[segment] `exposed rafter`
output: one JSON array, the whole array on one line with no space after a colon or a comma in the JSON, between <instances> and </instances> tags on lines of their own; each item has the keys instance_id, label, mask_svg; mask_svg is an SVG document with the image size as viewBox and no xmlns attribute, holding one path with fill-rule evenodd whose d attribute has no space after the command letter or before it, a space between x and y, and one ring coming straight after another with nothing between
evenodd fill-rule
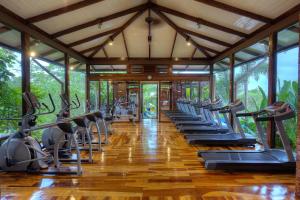
<instances>
[{"instance_id":1,"label":"exposed rafter","mask_svg":"<svg viewBox=\"0 0 300 200\"><path fill-rule=\"evenodd\" d=\"M116 32L112 35L106 40L103 43L98 46L94 47L94 51L88 56L89 58L92 57L108 43L116 37L123 31L135 20L146 10L144 9L138 12L132 17L122 26L120 30Z\"/></svg>"},{"instance_id":2,"label":"exposed rafter","mask_svg":"<svg viewBox=\"0 0 300 200\"><path fill-rule=\"evenodd\" d=\"M0 34L7 32L12 30L12 29L6 26L2 26L1 28L0 26Z\"/></svg>"},{"instance_id":3,"label":"exposed rafter","mask_svg":"<svg viewBox=\"0 0 300 200\"><path fill-rule=\"evenodd\" d=\"M28 18L27 21L31 22L29 23L35 23L44 20L60 15L79 9L83 8L84 7L89 6L96 3L103 1L104 0L85 0L72 4L71 5L56 9L33 17Z\"/></svg>"},{"instance_id":4,"label":"exposed rafter","mask_svg":"<svg viewBox=\"0 0 300 200\"><path fill-rule=\"evenodd\" d=\"M131 8L103 17L101 17L91 21L78 25L72 27L55 33L51 35L52 38L56 38L61 36L64 35L69 34L76 31L93 26L97 24L112 20L126 15L146 9L149 7L149 3L145 3L147 4L144 4Z\"/></svg>"},{"instance_id":5,"label":"exposed rafter","mask_svg":"<svg viewBox=\"0 0 300 200\"><path fill-rule=\"evenodd\" d=\"M229 11L229 12L237 14L243 16L260 21L266 23L271 23L272 19L267 17L250 12L239 8L234 7L224 3L213 0L195 0L195 1L211 6L215 8L220 8L218 9Z\"/></svg>"},{"instance_id":6,"label":"exposed rafter","mask_svg":"<svg viewBox=\"0 0 300 200\"><path fill-rule=\"evenodd\" d=\"M198 18L181 12L167 8L167 7L160 6L156 4L153 4L152 7L160 11L176 16L187 20L192 21L196 23L199 23L206 26L225 32L242 37L247 37L247 34L243 33L244 32L237 31L233 29L225 27L221 25L211 22L208 21L201 18Z\"/></svg>"},{"instance_id":7,"label":"exposed rafter","mask_svg":"<svg viewBox=\"0 0 300 200\"><path fill-rule=\"evenodd\" d=\"M203 53L206 57L210 58L211 57L209 53L206 51L209 51L213 53L218 54L219 52L215 50L205 46L200 45L196 42L193 40L179 28L178 27L175 23L170 20L166 15L159 11L154 8L153 7L153 11L159 16L168 24L174 29L182 36L186 39L189 39L192 44Z\"/></svg>"},{"instance_id":8,"label":"exposed rafter","mask_svg":"<svg viewBox=\"0 0 300 200\"><path fill-rule=\"evenodd\" d=\"M170 58L174 57L173 56L173 54L176 42L177 36L177 31L175 31L175 34L174 39L172 45L171 53L170 54Z\"/></svg>"},{"instance_id":9,"label":"exposed rafter","mask_svg":"<svg viewBox=\"0 0 300 200\"><path fill-rule=\"evenodd\" d=\"M232 44L216 39L202 34L186 29L179 27L182 31L190 35L192 35L205 40L221 45L227 47L231 47L232 45Z\"/></svg>"},{"instance_id":10,"label":"exposed rafter","mask_svg":"<svg viewBox=\"0 0 300 200\"><path fill-rule=\"evenodd\" d=\"M108 54L105 48L103 46L103 50L102 48L104 54L106 58L109 58ZM113 65L110 65L111 69L114 70L114 69Z\"/></svg>"},{"instance_id":11,"label":"exposed rafter","mask_svg":"<svg viewBox=\"0 0 300 200\"><path fill-rule=\"evenodd\" d=\"M94 35L91 36L77 41L67 44L69 47L73 47L87 42L100 38L104 36L112 34L116 32L122 28L120 27L118 28L117 28L107 31Z\"/></svg>"},{"instance_id":12,"label":"exposed rafter","mask_svg":"<svg viewBox=\"0 0 300 200\"><path fill-rule=\"evenodd\" d=\"M127 45L126 37L125 36L124 31L122 31L122 36L124 44L125 50L126 50L126 54L127 58L131 57L129 55L129 51Z\"/></svg>"}]
</instances>

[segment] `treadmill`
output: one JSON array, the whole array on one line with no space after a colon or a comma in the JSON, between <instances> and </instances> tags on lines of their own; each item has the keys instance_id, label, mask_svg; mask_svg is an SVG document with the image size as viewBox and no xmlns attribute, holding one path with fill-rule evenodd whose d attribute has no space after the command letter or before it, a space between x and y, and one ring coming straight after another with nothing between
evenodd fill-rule
<instances>
[{"instance_id":1,"label":"treadmill","mask_svg":"<svg viewBox=\"0 0 300 200\"><path fill-rule=\"evenodd\" d=\"M210 104L218 105L220 108L222 104L222 100L221 99L217 99L215 102L205 101L204 101L200 103L192 103L192 105L195 111L198 116L201 116L201 119L196 121L192 120L192 121L186 119L182 120L179 120L175 121L175 123L176 127L180 129L181 126L194 125L213 125L214 122L212 121L214 120L207 111L207 110L203 108L207 106Z\"/></svg>"},{"instance_id":2,"label":"treadmill","mask_svg":"<svg viewBox=\"0 0 300 200\"><path fill-rule=\"evenodd\" d=\"M212 103L202 107L204 108L202 109L206 110L207 115L206 115L208 120L213 123L210 125L183 125L179 126L179 130L186 135L187 134L209 134L226 133L230 131L230 127L228 126L229 122L226 123L226 127L222 125L219 115L219 111L227 107L219 107L218 104L212 104ZM216 117L217 121L218 122L215 121L214 116ZM227 118L224 115L225 119ZM222 114L225 115L227 114Z\"/></svg>"},{"instance_id":3,"label":"treadmill","mask_svg":"<svg viewBox=\"0 0 300 200\"><path fill-rule=\"evenodd\" d=\"M263 145L264 150L256 151L242 151L238 150L234 151L199 151L198 153L203 159L205 163L205 168L210 170L221 169L223 170L238 171L244 170L249 171L269 171L290 172L294 173L296 168L295 157L287 135L284 128L283 121L290 119L295 117L295 112L291 105L287 103L281 102L275 102L275 103L267 107L263 110L259 112L244 114L254 117L256 126L257 128L258 136ZM274 121L276 125L280 138L284 148L280 149L270 148L266 141L266 137L264 133L263 128L261 123L267 121Z\"/></svg>"},{"instance_id":4,"label":"treadmill","mask_svg":"<svg viewBox=\"0 0 300 200\"><path fill-rule=\"evenodd\" d=\"M197 115L197 114L194 108L189 101L182 101L179 103L180 109L184 112L180 113L172 114L168 116L171 120L171 121L176 122L178 120L187 120L196 121L201 120L201 117Z\"/></svg>"},{"instance_id":5,"label":"treadmill","mask_svg":"<svg viewBox=\"0 0 300 200\"><path fill-rule=\"evenodd\" d=\"M219 133L215 134L185 134L185 138L186 138L189 144L195 144L216 145L220 146L227 145L242 145L247 146L254 145L256 142L256 138L252 136L249 134L245 134L242 127L240 123L239 117L246 116L241 114L237 114L237 112L239 112L245 109L244 104L240 101L238 100L233 103L232 103L227 106L222 108L220 111L224 116L226 122L228 126L230 131L226 133L222 134ZM231 114L232 117L234 122L235 126L238 130L238 132L235 132L229 122L228 114Z\"/></svg>"}]
</instances>

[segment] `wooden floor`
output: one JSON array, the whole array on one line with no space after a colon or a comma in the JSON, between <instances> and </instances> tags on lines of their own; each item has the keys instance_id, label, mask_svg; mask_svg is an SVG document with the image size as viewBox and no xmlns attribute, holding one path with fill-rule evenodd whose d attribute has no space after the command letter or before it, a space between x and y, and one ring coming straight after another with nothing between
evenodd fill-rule
<instances>
[{"instance_id":1,"label":"wooden floor","mask_svg":"<svg viewBox=\"0 0 300 200\"><path fill-rule=\"evenodd\" d=\"M94 153L95 164L85 164L82 177L58 176L47 176L0 173L1 195L2 199L68 199L72 200L101 199L141 199L158 200L163 199L167 200L210 199L294 199L294 176L285 174L247 173L231 173L219 171L208 171L203 167L203 163L196 153L197 149L209 149L205 147L190 147L173 125L169 123L158 123L154 120L146 120L136 125L124 123L114 124L114 133L110 138L110 144L105 147L103 153Z\"/></svg>"}]
</instances>

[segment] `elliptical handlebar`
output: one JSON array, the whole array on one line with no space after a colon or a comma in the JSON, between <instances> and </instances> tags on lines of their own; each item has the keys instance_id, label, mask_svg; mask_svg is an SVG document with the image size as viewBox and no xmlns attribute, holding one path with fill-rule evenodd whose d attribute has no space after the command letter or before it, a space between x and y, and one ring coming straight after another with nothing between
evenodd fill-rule
<instances>
[{"instance_id":1,"label":"elliptical handlebar","mask_svg":"<svg viewBox=\"0 0 300 200\"><path fill-rule=\"evenodd\" d=\"M35 115L37 116L50 114L55 112L56 108L56 107L53 100L52 96L50 93L48 94L52 109L50 110L49 106L44 103L40 103L37 99L36 96L29 92L25 92L24 94L23 92L23 97L25 101L30 109L29 109L28 113L25 114L28 115ZM41 104L42 105L47 109L47 112L42 112L42 108ZM38 114L37 112L38 110Z\"/></svg>"}]
</instances>

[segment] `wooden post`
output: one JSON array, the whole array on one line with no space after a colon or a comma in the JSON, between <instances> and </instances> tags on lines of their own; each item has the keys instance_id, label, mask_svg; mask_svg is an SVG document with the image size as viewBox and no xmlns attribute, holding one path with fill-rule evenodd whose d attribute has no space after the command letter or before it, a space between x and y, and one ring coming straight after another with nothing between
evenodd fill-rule
<instances>
[{"instance_id":1,"label":"wooden post","mask_svg":"<svg viewBox=\"0 0 300 200\"><path fill-rule=\"evenodd\" d=\"M269 56L269 60L268 79L268 104L272 104L276 101L276 97L277 69L277 58L276 54L277 46L277 33L274 32L270 34L269 39L269 53L268 51ZM267 135L267 141L271 148L275 147L275 142L276 130L274 122L270 122L269 124L268 122Z\"/></svg>"},{"instance_id":2,"label":"wooden post","mask_svg":"<svg viewBox=\"0 0 300 200\"><path fill-rule=\"evenodd\" d=\"M26 92L30 92L30 51L30 35L26 33L22 32L21 35L21 49L22 47L21 54L21 61L22 67L21 65L22 79L22 93ZM26 103L22 97L22 115L25 115L27 110Z\"/></svg>"},{"instance_id":3,"label":"wooden post","mask_svg":"<svg viewBox=\"0 0 300 200\"><path fill-rule=\"evenodd\" d=\"M297 115L298 119L297 130L297 136L296 153L297 153L296 160L296 196L299 197L300 197L300 119L299 121L300 117L300 89L299 85L300 81L300 52L299 50L298 61L298 94ZM299 45L298 45L300 48L300 34L299 37ZM300 21L300 14L299 16L299 23Z\"/></svg>"},{"instance_id":4,"label":"wooden post","mask_svg":"<svg viewBox=\"0 0 300 200\"><path fill-rule=\"evenodd\" d=\"M91 106L90 103L91 103L90 98L90 83L89 79L90 73L90 65L88 64L86 64L86 88L85 86L86 92L86 111L89 112L90 112L91 107L89 106ZM94 106L96 106L95 104Z\"/></svg>"},{"instance_id":5,"label":"wooden post","mask_svg":"<svg viewBox=\"0 0 300 200\"><path fill-rule=\"evenodd\" d=\"M232 54L229 56L230 60L230 102L232 102L236 99L234 97L236 92L237 91L233 91L235 90L234 75L234 62L235 64L234 54ZM232 128L234 126L233 122L233 118L230 114L230 120Z\"/></svg>"},{"instance_id":6,"label":"wooden post","mask_svg":"<svg viewBox=\"0 0 300 200\"><path fill-rule=\"evenodd\" d=\"M210 98L213 102L214 98L214 94L215 92L214 91L214 87L213 82L214 84L213 68L213 64L211 64L210 67L210 80L209 84L210 82L209 90Z\"/></svg>"},{"instance_id":7,"label":"wooden post","mask_svg":"<svg viewBox=\"0 0 300 200\"><path fill-rule=\"evenodd\" d=\"M98 108L100 111L101 107L101 80L99 80L98 83Z\"/></svg>"},{"instance_id":8,"label":"wooden post","mask_svg":"<svg viewBox=\"0 0 300 200\"><path fill-rule=\"evenodd\" d=\"M70 100L70 73L69 75L70 71L69 59L69 55L65 53L64 56L65 72L65 97L66 97L69 102Z\"/></svg>"}]
</instances>

